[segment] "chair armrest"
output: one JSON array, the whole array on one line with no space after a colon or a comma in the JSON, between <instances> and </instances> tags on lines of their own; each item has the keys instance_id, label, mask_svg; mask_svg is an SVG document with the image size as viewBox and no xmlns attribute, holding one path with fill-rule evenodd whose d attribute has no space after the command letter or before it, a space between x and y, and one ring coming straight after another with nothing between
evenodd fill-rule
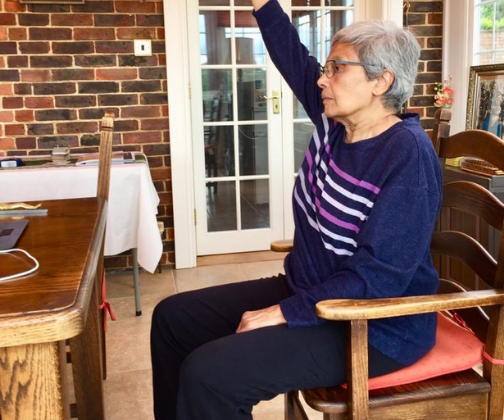
<instances>
[{"instance_id":1,"label":"chair armrest","mask_svg":"<svg viewBox=\"0 0 504 420\"><path fill-rule=\"evenodd\" d=\"M377 299L337 299L321 301L316 304L316 312L319 317L330 320L361 320L387 318L392 317L467 308L481 306L487 306L504 304L504 289L484 290L445 294Z\"/></svg>"},{"instance_id":2,"label":"chair armrest","mask_svg":"<svg viewBox=\"0 0 504 420\"><path fill-rule=\"evenodd\" d=\"M271 242L270 247L271 250L275 252L289 252L292 250L293 244L293 240L291 239L287 239L289 240L279 240Z\"/></svg>"}]
</instances>

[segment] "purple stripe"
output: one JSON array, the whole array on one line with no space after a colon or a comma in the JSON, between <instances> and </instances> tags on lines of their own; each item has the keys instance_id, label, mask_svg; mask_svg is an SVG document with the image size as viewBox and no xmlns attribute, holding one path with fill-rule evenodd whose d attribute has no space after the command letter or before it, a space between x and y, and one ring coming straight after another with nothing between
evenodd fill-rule
<instances>
[{"instance_id":1,"label":"purple stripe","mask_svg":"<svg viewBox=\"0 0 504 420\"><path fill-rule=\"evenodd\" d=\"M316 188L314 184L314 179L313 174L311 169L313 164L313 158L308 147L305 154L305 158L308 164L308 170L307 172L309 184L310 184L312 193L316 194Z\"/></svg>"},{"instance_id":2,"label":"purple stripe","mask_svg":"<svg viewBox=\"0 0 504 420\"><path fill-rule=\"evenodd\" d=\"M331 158L329 163L331 167L340 177L344 179L350 183L355 185L366 189L376 194L380 194L380 188L369 183L365 181L359 180L344 172L336 165ZM326 152L331 156L331 151L328 145L326 147Z\"/></svg>"},{"instance_id":3,"label":"purple stripe","mask_svg":"<svg viewBox=\"0 0 504 420\"><path fill-rule=\"evenodd\" d=\"M317 197L315 200L316 207L319 209L320 214L325 218L334 224L343 228L355 231L358 234L360 230L359 227L354 224L349 223L343 221L327 212L326 210L321 207L321 203L319 199Z\"/></svg>"}]
</instances>

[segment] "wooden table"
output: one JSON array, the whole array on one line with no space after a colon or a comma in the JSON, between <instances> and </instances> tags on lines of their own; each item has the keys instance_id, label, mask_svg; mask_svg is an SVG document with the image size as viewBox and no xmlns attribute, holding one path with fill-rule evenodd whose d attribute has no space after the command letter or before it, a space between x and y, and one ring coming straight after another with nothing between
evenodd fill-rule
<instances>
[{"instance_id":1,"label":"wooden table","mask_svg":"<svg viewBox=\"0 0 504 420\"><path fill-rule=\"evenodd\" d=\"M96 271L101 253L106 221L106 202L97 198L85 198L42 202L42 207L48 209L48 216L28 216L29 223L17 246L31 253L40 262L40 267L35 273L15 280L0 282L0 408L2 420L52 420L69 419L68 386L66 382L66 356L64 341L71 337L72 360L77 407L79 420L104 420L100 350ZM0 278L31 267L26 260L8 255L0 255Z\"/></svg>"}]
</instances>

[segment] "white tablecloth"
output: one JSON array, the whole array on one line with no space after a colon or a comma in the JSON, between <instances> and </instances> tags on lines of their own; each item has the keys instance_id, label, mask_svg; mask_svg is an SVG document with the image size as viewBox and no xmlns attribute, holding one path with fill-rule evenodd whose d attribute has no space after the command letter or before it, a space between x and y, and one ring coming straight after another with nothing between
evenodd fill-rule
<instances>
[{"instance_id":1,"label":"white tablecloth","mask_svg":"<svg viewBox=\"0 0 504 420\"><path fill-rule=\"evenodd\" d=\"M162 255L162 242L158 230L156 217L159 198L153 184L148 165L144 163L112 164L109 196L108 213L104 251L105 255L116 255L136 247L138 263L148 271L154 272ZM96 196L98 166L69 166L63 167L0 169L0 203L91 197Z\"/></svg>"}]
</instances>

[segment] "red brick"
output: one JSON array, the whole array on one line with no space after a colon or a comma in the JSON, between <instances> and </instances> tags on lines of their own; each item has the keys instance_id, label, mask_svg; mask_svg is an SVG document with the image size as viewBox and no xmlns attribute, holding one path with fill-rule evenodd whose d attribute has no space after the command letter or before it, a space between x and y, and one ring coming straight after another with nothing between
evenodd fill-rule
<instances>
[{"instance_id":1,"label":"red brick","mask_svg":"<svg viewBox=\"0 0 504 420\"><path fill-rule=\"evenodd\" d=\"M8 39L7 32L7 28L1 27L0 28L0 40L6 40Z\"/></svg>"},{"instance_id":2,"label":"red brick","mask_svg":"<svg viewBox=\"0 0 504 420\"><path fill-rule=\"evenodd\" d=\"M33 70L27 69L25 70L21 70L21 81L26 82L46 82L51 81L51 71L49 70Z\"/></svg>"},{"instance_id":3,"label":"red brick","mask_svg":"<svg viewBox=\"0 0 504 420\"><path fill-rule=\"evenodd\" d=\"M84 14L72 13L69 18L69 14L55 14L57 13L51 15L51 26L60 26L71 27L80 26L78 27L87 26L93 26L93 14Z\"/></svg>"},{"instance_id":4,"label":"red brick","mask_svg":"<svg viewBox=\"0 0 504 420\"><path fill-rule=\"evenodd\" d=\"M16 41L27 40L28 38L27 29L25 28L9 28L9 39L12 41Z\"/></svg>"},{"instance_id":5,"label":"red brick","mask_svg":"<svg viewBox=\"0 0 504 420\"><path fill-rule=\"evenodd\" d=\"M19 135L25 135L25 125L21 124L8 124L6 125L5 126L5 134L8 135L12 136Z\"/></svg>"},{"instance_id":6,"label":"red brick","mask_svg":"<svg viewBox=\"0 0 504 420\"><path fill-rule=\"evenodd\" d=\"M129 39L131 40L136 39L155 39L156 32L155 28L119 28L117 31L117 39Z\"/></svg>"},{"instance_id":7,"label":"red brick","mask_svg":"<svg viewBox=\"0 0 504 420\"><path fill-rule=\"evenodd\" d=\"M26 108L35 109L42 109L53 108L54 106L54 99L51 97L27 97L25 100L25 106Z\"/></svg>"},{"instance_id":8,"label":"red brick","mask_svg":"<svg viewBox=\"0 0 504 420\"><path fill-rule=\"evenodd\" d=\"M150 170L151 174L153 180L164 180L171 179L171 169L169 168L154 168Z\"/></svg>"},{"instance_id":9,"label":"red brick","mask_svg":"<svg viewBox=\"0 0 504 420\"><path fill-rule=\"evenodd\" d=\"M31 110L17 110L19 111L15 111L15 120L18 122L32 122L34 119L34 112Z\"/></svg>"},{"instance_id":10,"label":"red brick","mask_svg":"<svg viewBox=\"0 0 504 420\"><path fill-rule=\"evenodd\" d=\"M24 68L28 67L28 57L26 56L17 55L15 56L11 56L7 57L7 63L9 68Z\"/></svg>"},{"instance_id":11,"label":"red brick","mask_svg":"<svg viewBox=\"0 0 504 420\"><path fill-rule=\"evenodd\" d=\"M0 57L0 68L6 68L5 58L1 56Z\"/></svg>"},{"instance_id":12,"label":"red brick","mask_svg":"<svg viewBox=\"0 0 504 420\"><path fill-rule=\"evenodd\" d=\"M58 134L89 133L94 133L98 132L98 122L67 122L63 123L56 123L56 130Z\"/></svg>"},{"instance_id":13,"label":"red brick","mask_svg":"<svg viewBox=\"0 0 504 420\"><path fill-rule=\"evenodd\" d=\"M5 1L4 6L5 4L5 11L14 12L21 12L26 11L26 6L25 6L21 4L17 1Z\"/></svg>"},{"instance_id":14,"label":"red brick","mask_svg":"<svg viewBox=\"0 0 504 420\"><path fill-rule=\"evenodd\" d=\"M14 112L12 111L4 111L0 110L0 123L13 122L14 120Z\"/></svg>"},{"instance_id":15,"label":"red brick","mask_svg":"<svg viewBox=\"0 0 504 420\"><path fill-rule=\"evenodd\" d=\"M169 126L168 121L169 120L165 118L161 118L159 119L145 119L141 121L141 130L168 130Z\"/></svg>"},{"instance_id":16,"label":"red brick","mask_svg":"<svg viewBox=\"0 0 504 420\"><path fill-rule=\"evenodd\" d=\"M171 204L172 202L172 194L170 193L158 193L158 195L160 199L160 204L163 205Z\"/></svg>"},{"instance_id":17,"label":"red brick","mask_svg":"<svg viewBox=\"0 0 504 420\"><path fill-rule=\"evenodd\" d=\"M162 107L158 106L149 106L145 105L143 106L125 107L121 109L121 118L140 118L157 117L161 116L161 111L160 113Z\"/></svg>"},{"instance_id":18,"label":"red brick","mask_svg":"<svg viewBox=\"0 0 504 420\"><path fill-rule=\"evenodd\" d=\"M74 40L111 40L115 39L115 34L113 28L87 28L83 29L77 28L74 31Z\"/></svg>"},{"instance_id":19,"label":"red brick","mask_svg":"<svg viewBox=\"0 0 504 420\"><path fill-rule=\"evenodd\" d=\"M132 2L132 1L115 1L116 13L152 13L156 12L156 4L153 2L146 2L140 3L136 1Z\"/></svg>"},{"instance_id":20,"label":"red brick","mask_svg":"<svg viewBox=\"0 0 504 420\"><path fill-rule=\"evenodd\" d=\"M16 138L15 141L16 147L18 150L21 149L35 149L36 147L36 138L34 137L22 137L20 138Z\"/></svg>"},{"instance_id":21,"label":"red brick","mask_svg":"<svg viewBox=\"0 0 504 420\"><path fill-rule=\"evenodd\" d=\"M96 69L96 80L132 80L137 79L138 75L137 69L133 68L129 68L125 69Z\"/></svg>"},{"instance_id":22,"label":"red brick","mask_svg":"<svg viewBox=\"0 0 504 420\"><path fill-rule=\"evenodd\" d=\"M21 72L21 80L24 82L42 82L51 81L51 71L48 69L39 69L41 70L33 69L23 69Z\"/></svg>"},{"instance_id":23,"label":"red brick","mask_svg":"<svg viewBox=\"0 0 504 420\"><path fill-rule=\"evenodd\" d=\"M15 147L15 143L13 138L0 138L0 149L7 150L16 148Z\"/></svg>"},{"instance_id":24,"label":"red brick","mask_svg":"<svg viewBox=\"0 0 504 420\"><path fill-rule=\"evenodd\" d=\"M14 13L0 13L0 25L3 26L12 26L16 25L16 17Z\"/></svg>"},{"instance_id":25,"label":"red brick","mask_svg":"<svg viewBox=\"0 0 504 420\"><path fill-rule=\"evenodd\" d=\"M23 108L23 98L19 97L7 97L3 98L2 103L4 109L16 109Z\"/></svg>"},{"instance_id":26,"label":"red brick","mask_svg":"<svg viewBox=\"0 0 504 420\"><path fill-rule=\"evenodd\" d=\"M123 144L130 144L153 143L159 143L161 140L161 132L143 132L137 133L139 132L129 133L123 133Z\"/></svg>"}]
</instances>

